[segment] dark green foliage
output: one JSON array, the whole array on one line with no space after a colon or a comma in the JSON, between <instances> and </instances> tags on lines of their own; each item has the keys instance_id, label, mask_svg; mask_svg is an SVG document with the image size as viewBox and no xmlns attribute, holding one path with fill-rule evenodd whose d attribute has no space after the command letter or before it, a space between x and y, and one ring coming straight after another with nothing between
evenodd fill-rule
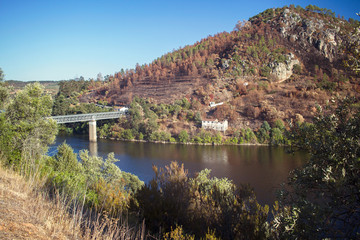
<instances>
[{"instance_id":1,"label":"dark green foliage","mask_svg":"<svg viewBox=\"0 0 360 240\"><path fill-rule=\"evenodd\" d=\"M57 95L54 101L53 110L52 116L53 115L55 116L60 115L67 115L70 110L70 100L66 98L62 95L58 95L58 97Z\"/></svg>"},{"instance_id":2,"label":"dark green foliage","mask_svg":"<svg viewBox=\"0 0 360 240\"><path fill-rule=\"evenodd\" d=\"M183 167L172 161L171 166L167 166L165 170L163 169L158 170L156 167L153 167L156 177L136 193L135 197L138 202L141 213L141 216L147 220L147 226L152 230L157 232L160 226L166 231L170 230L171 226L175 226L176 224L181 225L186 221L186 215L188 206L190 203L190 190L187 185L188 180L187 173Z\"/></svg>"},{"instance_id":3,"label":"dark green foliage","mask_svg":"<svg viewBox=\"0 0 360 240\"><path fill-rule=\"evenodd\" d=\"M3 110L4 104L6 99L8 98L9 94L9 89L3 81L4 79L4 74L1 68L0 69L0 110Z\"/></svg>"},{"instance_id":4,"label":"dark green foliage","mask_svg":"<svg viewBox=\"0 0 360 240\"><path fill-rule=\"evenodd\" d=\"M306 239L313 238L318 239L322 238L339 239L355 239L359 237L360 229L360 200L359 195L360 187L359 174L360 164L359 160L360 156L360 114L359 109L353 107L353 100L345 100L331 114L326 114L320 111L312 124L295 125L293 129L294 139L294 145L308 150L312 157L306 166L293 172L289 181L290 192L283 190L283 203L291 209L287 216L283 216L285 237Z\"/></svg>"},{"instance_id":5,"label":"dark green foliage","mask_svg":"<svg viewBox=\"0 0 360 240\"><path fill-rule=\"evenodd\" d=\"M67 97L71 97L74 93L79 93L82 91L87 89L90 84L90 82L82 79L78 80L74 80L60 81L59 86L59 95L62 95L67 98Z\"/></svg>"},{"instance_id":6,"label":"dark green foliage","mask_svg":"<svg viewBox=\"0 0 360 240\"><path fill-rule=\"evenodd\" d=\"M267 77L271 76L270 75L271 70L269 66L265 66L261 68L260 71L260 76Z\"/></svg>"},{"instance_id":7,"label":"dark green foliage","mask_svg":"<svg viewBox=\"0 0 360 240\"><path fill-rule=\"evenodd\" d=\"M189 136L187 132L185 131L187 130L181 130L178 136L179 143L180 142L184 143L188 142L189 138Z\"/></svg>"},{"instance_id":8,"label":"dark green foliage","mask_svg":"<svg viewBox=\"0 0 360 240\"><path fill-rule=\"evenodd\" d=\"M324 8L321 8L315 5L309 5L304 8L308 11L310 11L322 14L336 18L335 17L335 12L332 11L332 10Z\"/></svg>"},{"instance_id":9,"label":"dark green foliage","mask_svg":"<svg viewBox=\"0 0 360 240\"><path fill-rule=\"evenodd\" d=\"M299 64L295 64L293 67L293 72L296 74L301 74L302 70L300 65Z\"/></svg>"},{"instance_id":10,"label":"dark green foliage","mask_svg":"<svg viewBox=\"0 0 360 240\"><path fill-rule=\"evenodd\" d=\"M54 157L56 161L55 162L54 170L61 172L77 172L81 169L77 160L77 154L74 153L72 148L65 142L58 146L58 151L56 155Z\"/></svg>"},{"instance_id":11,"label":"dark green foliage","mask_svg":"<svg viewBox=\"0 0 360 240\"><path fill-rule=\"evenodd\" d=\"M176 162L173 162L164 169L158 169L154 167L156 177L135 195L140 211L142 217L147 220L147 225L154 231L158 231L159 227L166 232L181 226L185 232L190 232L195 235L197 239L209 233L208 229L214 229L212 236L218 236L222 239L264 239L269 236L268 227L266 220L268 216L268 206L261 207L256 201L253 193L251 189L245 186L238 188L230 181L227 179L210 178L210 170L206 169L202 171L194 178L187 178L187 172L183 166L179 166Z\"/></svg>"},{"instance_id":12,"label":"dark green foliage","mask_svg":"<svg viewBox=\"0 0 360 240\"><path fill-rule=\"evenodd\" d=\"M52 100L50 96L43 94L43 86L38 83L26 85L24 90L20 92L7 104L3 119L4 120L2 127L7 128L0 131L2 134L7 132L10 135L2 137L10 140L4 146L7 150L3 149L1 150L7 157L7 164L13 164L17 165L21 163L21 161L32 161L35 159L39 159L47 150L47 145L54 141L57 130L55 121L45 118L51 115Z\"/></svg>"},{"instance_id":13,"label":"dark green foliage","mask_svg":"<svg viewBox=\"0 0 360 240\"><path fill-rule=\"evenodd\" d=\"M276 128L272 128L270 133L271 137L271 145L280 145L284 144L284 138L283 133L280 128L274 127Z\"/></svg>"},{"instance_id":14,"label":"dark green foliage","mask_svg":"<svg viewBox=\"0 0 360 240\"><path fill-rule=\"evenodd\" d=\"M335 90L336 84L335 82L330 81L328 75L325 73L324 73L322 78L317 84L318 87L325 90L331 91Z\"/></svg>"},{"instance_id":15,"label":"dark green foliage","mask_svg":"<svg viewBox=\"0 0 360 240\"><path fill-rule=\"evenodd\" d=\"M283 121L281 119L277 119L276 121L275 119L274 126L272 127L280 129L281 131L285 130L285 126Z\"/></svg>"},{"instance_id":16,"label":"dark green foliage","mask_svg":"<svg viewBox=\"0 0 360 240\"><path fill-rule=\"evenodd\" d=\"M121 136L121 138L126 140L130 140L134 139L134 137L131 130L129 129L124 129L126 130L122 131Z\"/></svg>"},{"instance_id":17,"label":"dark green foliage","mask_svg":"<svg viewBox=\"0 0 360 240\"><path fill-rule=\"evenodd\" d=\"M247 129L242 129L243 134L244 138L244 140L248 143L256 143L257 141L256 135L254 133L250 128L245 128Z\"/></svg>"},{"instance_id":18,"label":"dark green foliage","mask_svg":"<svg viewBox=\"0 0 360 240\"><path fill-rule=\"evenodd\" d=\"M3 71L0 67L0 82L3 81L5 76Z\"/></svg>"},{"instance_id":19,"label":"dark green foliage","mask_svg":"<svg viewBox=\"0 0 360 240\"><path fill-rule=\"evenodd\" d=\"M261 143L268 143L270 139L270 132L271 128L267 121L264 121L260 128L256 133L258 141Z\"/></svg>"},{"instance_id":20,"label":"dark green foliage","mask_svg":"<svg viewBox=\"0 0 360 240\"><path fill-rule=\"evenodd\" d=\"M196 112L194 119L194 120L197 125L201 125L202 119L200 112Z\"/></svg>"}]
</instances>

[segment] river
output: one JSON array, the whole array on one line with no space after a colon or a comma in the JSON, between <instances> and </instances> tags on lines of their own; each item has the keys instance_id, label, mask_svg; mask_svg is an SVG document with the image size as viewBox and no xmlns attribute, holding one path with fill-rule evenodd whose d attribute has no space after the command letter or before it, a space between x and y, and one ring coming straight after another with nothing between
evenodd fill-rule
<instances>
[{"instance_id":1,"label":"river","mask_svg":"<svg viewBox=\"0 0 360 240\"><path fill-rule=\"evenodd\" d=\"M262 204L272 204L275 199L275 193L280 184L286 181L290 171L303 165L308 157L304 152L297 152L293 154L288 154L283 147L253 146L211 146L168 144L161 144L117 141L104 139L98 139L98 143L90 143L88 140L88 135L58 135L54 144L50 147L49 152L52 156L56 151L56 147L65 141L78 153L81 149L87 149L92 154L104 157L110 152L114 152L116 158L120 160L117 164L121 170L135 174L146 183L154 177L152 169L153 164L160 167L167 165L172 161L177 161L184 164L185 168L189 170L189 175L192 176L203 169L207 168L212 170L211 175L219 178L226 177L238 185L248 183L254 188L258 201Z\"/></svg>"}]
</instances>

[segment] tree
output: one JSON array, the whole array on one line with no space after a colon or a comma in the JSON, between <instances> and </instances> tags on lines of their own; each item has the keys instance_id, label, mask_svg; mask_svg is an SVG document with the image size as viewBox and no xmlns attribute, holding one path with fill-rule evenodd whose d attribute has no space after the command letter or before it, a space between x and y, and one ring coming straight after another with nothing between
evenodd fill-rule
<instances>
[{"instance_id":1,"label":"tree","mask_svg":"<svg viewBox=\"0 0 360 240\"><path fill-rule=\"evenodd\" d=\"M58 151L56 155L54 156L56 160L54 169L58 171L75 172L81 169L77 160L77 155L69 145L65 142L58 146Z\"/></svg>"},{"instance_id":2,"label":"tree","mask_svg":"<svg viewBox=\"0 0 360 240\"><path fill-rule=\"evenodd\" d=\"M68 113L70 109L70 100L66 98L61 94L57 96L56 97L54 101L52 114L55 116L60 115L64 115L68 114Z\"/></svg>"},{"instance_id":3,"label":"tree","mask_svg":"<svg viewBox=\"0 0 360 240\"><path fill-rule=\"evenodd\" d=\"M271 145L280 145L284 143L284 138L283 133L280 128L275 127L273 128L272 128L270 132L271 140Z\"/></svg>"},{"instance_id":4,"label":"tree","mask_svg":"<svg viewBox=\"0 0 360 240\"><path fill-rule=\"evenodd\" d=\"M181 130L178 136L179 140L179 142L185 143L188 142L189 138L189 136L186 130Z\"/></svg>"},{"instance_id":5,"label":"tree","mask_svg":"<svg viewBox=\"0 0 360 240\"><path fill-rule=\"evenodd\" d=\"M171 164L164 169L153 166L153 169L156 177L147 184L136 193L135 197L139 204L140 213L148 222L147 226L152 230L157 231L161 226L165 231L169 231L171 227L177 224L183 224L187 219L186 215L188 206L190 203L189 199L190 195L189 194L187 170L185 170L183 164L181 166L176 162L171 162Z\"/></svg>"},{"instance_id":6,"label":"tree","mask_svg":"<svg viewBox=\"0 0 360 240\"><path fill-rule=\"evenodd\" d=\"M5 100L8 98L9 94L9 90L8 88L3 81L4 79L4 74L1 68L0 69L0 109L1 111L4 106Z\"/></svg>"},{"instance_id":7,"label":"tree","mask_svg":"<svg viewBox=\"0 0 360 240\"><path fill-rule=\"evenodd\" d=\"M257 137L260 143L268 143L270 139L270 132L271 128L267 121L264 121L260 128L257 132Z\"/></svg>"},{"instance_id":8,"label":"tree","mask_svg":"<svg viewBox=\"0 0 360 240\"><path fill-rule=\"evenodd\" d=\"M311 155L310 161L301 169L296 170L292 173L288 184L290 191L282 190L282 201L285 208L289 209L289 215L283 218L284 236L296 236L301 239L322 239L326 238L349 239L359 238L360 228L360 181L359 177L360 171L360 111L354 104L354 100L345 99L332 113L325 114L321 111L311 125L305 124L294 126L292 130L294 134L294 145L308 150Z\"/></svg>"},{"instance_id":9,"label":"tree","mask_svg":"<svg viewBox=\"0 0 360 240\"><path fill-rule=\"evenodd\" d=\"M98 73L97 76L97 81L98 81L102 82L104 79L101 73Z\"/></svg>"},{"instance_id":10,"label":"tree","mask_svg":"<svg viewBox=\"0 0 360 240\"><path fill-rule=\"evenodd\" d=\"M23 91L19 92L9 103L6 108L5 117L8 124L8 129L5 130L10 134L8 143L11 147L11 151L8 154L8 163L16 163L39 160L44 153L46 153L48 144L50 144L55 140L55 136L57 132L57 126L55 121L51 119L46 119L51 115L52 103L51 95L44 95L44 87L38 83L28 84Z\"/></svg>"},{"instance_id":11,"label":"tree","mask_svg":"<svg viewBox=\"0 0 360 240\"><path fill-rule=\"evenodd\" d=\"M0 67L0 81L3 81L5 76L2 69Z\"/></svg>"}]
</instances>

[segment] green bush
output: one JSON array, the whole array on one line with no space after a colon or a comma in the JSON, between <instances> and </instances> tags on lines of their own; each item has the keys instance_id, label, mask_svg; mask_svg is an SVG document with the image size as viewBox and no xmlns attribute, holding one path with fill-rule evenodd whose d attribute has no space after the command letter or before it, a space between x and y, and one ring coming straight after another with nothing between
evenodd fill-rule
<instances>
[{"instance_id":1,"label":"green bush","mask_svg":"<svg viewBox=\"0 0 360 240\"><path fill-rule=\"evenodd\" d=\"M260 76L265 77L269 77L270 75L271 70L269 66L263 66L265 67L261 67L260 70Z\"/></svg>"},{"instance_id":2,"label":"green bush","mask_svg":"<svg viewBox=\"0 0 360 240\"><path fill-rule=\"evenodd\" d=\"M299 64L295 64L293 67L293 73L297 74L301 74L302 70L300 65Z\"/></svg>"},{"instance_id":3,"label":"green bush","mask_svg":"<svg viewBox=\"0 0 360 240\"><path fill-rule=\"evenodd\" d=\"M311 124L295 124L292 130L293 136L293 146L309 151L310 159L305 166L292 172L289 179L289 183L280 195L282 206L288 209L288 213L280 215L278 219L282 222L283 238L311 239L357 239L359 235L360 198L357 197L360 189L359 173L360 165L360 110L352 106L354 99L346 99L341 101L336 109L328 109L324 114L321 110Z\"/></svg>"},{"instance_id":4,"label":"green bush","mask_svg":"<svg viewBox=\"0 0 360 240\"><path fill-rule=\"evenodd\" d=\"M185 131L187 130L181 130L178 136L179 143L180 142L184 143L188 142L189 138L189 136L187 132Z\"/></svg>"},{"instance_id":5,"label":"green bush","mask_svg":"<svg viewBox=\"0 0 360 240\"><path fill-rule=\"evenodd\" d=\"M284 144L284 139L283 132L278 128L272 128L271 131L270 136L271 134L271 145L280 145Z\"/></svg>"},{"instance_id":6,"label":"green bush","mask_svg":"<svg viewBox=\"0 0 360 240\"><path fill-rule=\"evenodd\" d=\"M244 139L246 143L257 143L257 139L255 134L254 133L250 128L245 128L247 129L243 130Z\"/></svg>"},{"instance_id":7,"label":"green bush","mask_svg":"<svg viewBox=\"0 0 360 240\"><path fill-rule=\"evenodd\" d=\"M133 134L131 129L126 129L122 131L121 134L121 138L127 140L133 140L134 138Z\"/></svg>"}]
</instances>

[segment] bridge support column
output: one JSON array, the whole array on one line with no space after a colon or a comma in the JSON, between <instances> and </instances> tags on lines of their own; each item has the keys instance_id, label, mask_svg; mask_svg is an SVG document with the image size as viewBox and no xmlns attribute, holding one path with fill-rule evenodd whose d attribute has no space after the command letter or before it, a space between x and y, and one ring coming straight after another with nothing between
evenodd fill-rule
<instances>
[{"instance_id":1,"label":"bridge support column","mask_svg":"<svg viewBox=\"0 0 360 240\"><path fill-rule=\"evenodd\" d=\"M96 122L95 120L91 120L89 123L89 141L92 142L97 142L96 126Z\"/></svg>"}]
</instances>

